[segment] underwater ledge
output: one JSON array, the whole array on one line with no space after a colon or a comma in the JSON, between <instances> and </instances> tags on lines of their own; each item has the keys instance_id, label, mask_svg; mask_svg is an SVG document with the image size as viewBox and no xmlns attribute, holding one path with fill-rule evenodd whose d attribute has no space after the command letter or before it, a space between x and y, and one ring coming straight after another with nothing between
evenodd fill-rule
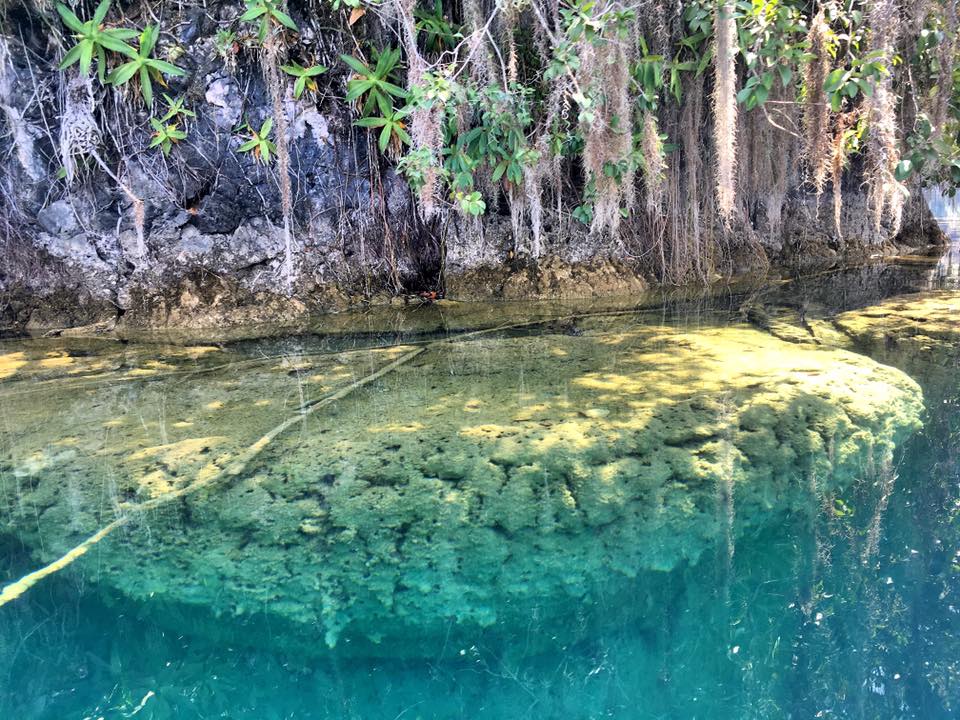
<instances>
[{"instance_id":1,"label":"underwater ledge","mask_svg":"<svg viewBox=\"0 0 960 720\"><path fill-rule=\"evenodd\" d=\"M76 358L111 380L97 385L63 384L51 413L85 421L68 439L54 421L16 422L38 411L32 396L15 392L37 379L31 369L47 360L47 373L70 366L70 340L54 358L39 340L18 358L1 387L12 420L1 461L18 484L17 498L0 505L2 532L18 536L40 562L49 562L122 512L133 519L89 553L98 589L108 601L134 600L153 622L213 639L304 653L427 658L543 623L552 630L527 641L547 646L575 641L607 622L641 622L648 604L664 602L706 552L729 551L742 538L785 517L819 514L832 497L888 465L895 447L920 426L922 391L906 374L849 351L793 344L746 326L688 328L638 324L634 316L586 318L532 337L484 336L436 344L383 377L300 421L271 441L241 473L145 512L133 505L183 488L211 467L222 468L297 406L276 401L296 391L317 399L406 351L402 347L292 360L281 358L231 367L220 348L170 350L208 364L203 375L150 376L177 369L173 357L117 362L103 367L88 341ZM159 421L143 417L167 390L165 441L158 446Z\"/></svg>"}]
</instances>

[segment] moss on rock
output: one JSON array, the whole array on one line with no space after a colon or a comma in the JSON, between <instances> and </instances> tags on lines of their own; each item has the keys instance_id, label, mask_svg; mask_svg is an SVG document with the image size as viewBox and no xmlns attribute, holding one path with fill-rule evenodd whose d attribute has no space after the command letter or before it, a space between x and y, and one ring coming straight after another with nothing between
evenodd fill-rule
<instances>
[{"instance_id":1,"label":"moss on rock","mask_svg":"<svg viewBox=\"0 0 960 720\"><path fill-rule=\"evenodd\" d=\"M145 516L136 528L97 547L101 582L128 596L144 600L165 620L211 635L223 634L307 650L393 655L431 655L449 643L470 643L487 631L515 632L547 619L574 632L580 623L570 610L600 604L640 617L644 598L670 584L668 572L696 564L703 553L788 513L816 512L827 494L846 488L917 426L923 402L918 386L903 373L850 352L789 343L745 326L693 330L641 325L629 318L592 318L555 333L529 337L485 337L435 346L392 374L308 418L277 439L240 477ZM71 499L60 480L75 477L74 507L86 508L102 495L92 484L110 476L122 494L153 492L196 471L198 441L210 456L229 455L267 430L282 412L256 406L276 393L291 394L290 371L273 363L171 389L167 417L183 415L195 425L132 453L135 431L119 443L104 442L94 462L87 436L72 445L81 450L23 475L29 485L6 511L8 522L46 558L70 545ZM366 352L334 358L299 375L297 388L311 372L338 382L389 360L389 352ZM42 435L6 435L5 461L21 469ZM70 399L87 413L101 413L106 390ZM71 527L86 531L96 518L79 511ZM135 398L124 422L144 413Z\"/></svg>"}]
</instances>

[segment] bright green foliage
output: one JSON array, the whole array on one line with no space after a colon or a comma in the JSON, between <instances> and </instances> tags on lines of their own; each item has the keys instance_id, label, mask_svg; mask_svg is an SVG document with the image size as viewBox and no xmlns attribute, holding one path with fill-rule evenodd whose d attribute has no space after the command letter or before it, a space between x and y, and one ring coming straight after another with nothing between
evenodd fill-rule
<instances>
[{"instance_id":1,"label":"bright green foliage","mask_svg":"<svg viewBox=\"0 0 960 720\"><path fill-rule=\"evenodd\" d=\"M805 58L807 28L798 7L784 0L742 0L737 4L739 45L749 73L747 81L737 96L738 101L750 110L766 102L777 78L785 90L789 87L795 69Z\"/></svg>"},{"instance_id":2,"label":"bright green foliage","mask_svg":"<svg viewBox=\"0 0 960 720\"><path fill-rule=\"evenodd\" d=\"M415 9L414 15L417 20L416 29L425 35L425 47L432 52L440 52L446 49L452 49L463 38L460 28L450 23L444 14L441 0L434 0L433 8L429 11L421 8Z\"/></svg>"},{"instance_id":3,"label":"bright green foliage","mask_svg":"<svg viewBox=\"0 0 960 720\"><path fill-rule=\"evenodd\" d=\"M293 63L280 68L289 75L296 78L294 89L294 98L299 99L305 90L309 89L310 91L315 93L317 89L315 78L327 71L327 67L316 65L305 68L297 63Z\"/></svg>"},{"instance_id":4,"label":"bright green foliage","mask_svg":"<svg viewBox=\"0 0 960 720\"><path fill-rule=\"evenodd\" d=\"M62 71L78 62L81 75L88 75L93 57L97 57L99 78L103 83L106 67L106 50L133 57L138 54L126 41L137 36L136 30L121 28L106 28L103 24L110 7L110 0L103 0L97 7L92 18L84 23L65 4L57 3L56 8L64 24L73 32L77 42L67 53L59 66Z\"/></svg>"},{"instance_id":5,"label":"bright green foliage","mask_svg":"<svg viewBox=\"0 0 960 720\"><path fill-rule=\"evenodd\" d=\"M196 114L192 111L184 107L184 100L180 98L173 99L168 95L164 93L163 97L168 107L168 111L164 116L160 118L161 122L167 122L171 121L178 122L181 117L186 118L195 118Z\"/></svg>"},{"instance_id":6,"label":"bright green foliage","mask_svg":"<svg viewBox=\"0 0 960 720\"><path fill-rule=\"evenodd\" d=\"M400 57L400 50L388 47L377 55L376 65L372 68L359 60L348 55L341 55L341 60L345 63L356 73L356 77L348 81L347 102L360 101L362 117L370 117L376 108L383 116L387 116L393 109L393 98L404 99L408 97L407 91L390 80L390 75L397 67Z\"/></svg>"},{"instance_id":7,"label":"bright green foliage","mask_svg":"<svg viewBox=\"0 0 960 720\"><path fill-rule=\"evenodd\" d=\"M220 29L217 33L214 39L214 48L217 55L222 59L227 60L235 54L236 34L228 29Z\"/></svg>"},{"instance_id":8,"label":"bright green foliage","mask_svg":"<svg viewBox=\"0 0 960 720\"><path fill-rule=\"evenodd\" d=\"M265 41L269 33L274 25L281 25L296 32L299 28L290 17L280 9L280 0L246 0L247 11L240 17L240 22L258 22L258 38L261 43Z\"/></svg>"},{"instance_id":9,"label":"bright green foliage","mask_svg":"<svg viewBox=\"0 0 960 720\"><path fill-rule=\"evenodd\" d=\"M130 60L117 68L107 77L107 81L116 86L122 85L128 82L135 76L139 77L140 87L143 98L149 108L153 103L153 80L165 85L162 75L182 76L186 74L183 70L168 62L151 57L159 35L159 27L155 25L148 25L140 35L138 50L132 55Z\"/></svg>"},{"instance_id":10,"label":"bright green foliage","mask_svg":"<svg viewBox=\"0 0 960 720\"><path fill-rule=\"evenodd\" d=\"M249 139L238 147L240 152L252 152L255 159L267 166L270 163L271 153L276 153L276 145L269 138L273 128L273 118L267 118L258 131L252 128L249 123L245 124L241 130L246 129L250 134Z\"/></svg>"},{"instance_id":11,"label":"bright green foliage","mask_svg":"<svg viewBox=\"0 0 960 720\"><path fill-rule=\"evenodd\" d=\"M406 109L392 110L381 117L373 116L359 119L354 125L370 129L381 128L378 139L378 146L381 152L385 152L392 138L396 138L399 142L405 145L410 145L412 141L405 129L404 118L410 113Z\"/></svg>"},{"instance_id":12,"label":"bright green foliage","mask_svg":"<svg viewBox=\"0 0 960 720\"><path fill-rule=\"evenodd\" d=\"M486 205L480 193L476 191L466 193L457 191L455 194L455 198L459 203L464 212L475 217L482 215L486 209Z\"/></svg>"},{"instance_id":13,"label":"bright green foliage","mask_svg":"<svg viewBox=\"0 0 960 720\"><path fill-rule=\"evenodd\" d=\"M530 106L531 89L515 83L508 93L493 85L474 98L476 110L476 125L462 134L455 133L455 117L451 117L448 127L451 136L446 153L445 166L453 179L454 187L463 189L472 187L474 170L484 164L491 170L491 181L497 182L503 179L518 186L523 180L523 166L535 160L538 154L528 146L525 132L532 121Z\"/></svg>"},{"instance_id":14,"label":"bright green foliage","mask_svg":"<svg viewBox=\"0 0 960 720\"><path fill-rule=\"evenodd\" d=\"M936 135L929 118L921 113L916 120L914 132L907 138L908 152L898 165L895 173L898 180L903 181L915 175L937 184L956 187L960 185L960 149L955 139Z\"/></svg>"},{"instance_id":15,"label":"bright green foliage","mask_svg":"<svg viewBox=\"0 0 960 720\"><path fill-rule=\"evenodd\" d=\"M865 97L872 97L875 82L880 76L889 72L882 60L882 52L872 52L861 58L851 58L849 67L843 67L833 70L827 77L824 83L824 89L829 99L832 110L836 112L842 108L844 98L854 99L861 91Z\"/></svg>"},{"instance_id":16,"label":"bright green foliage","mask_svg":"<svg viewBox=\"0 0 960 720\"><path fill-rule=\"evenodd\" d=\"M160 148L164 155L169 155L173 146L180 141L186 139L187 135L184 131L180 130L176 123L167 123L156 118L150 118L150 123L154 130L154 133L149 148L161 147Z\"/></svg>"}]
</instances>

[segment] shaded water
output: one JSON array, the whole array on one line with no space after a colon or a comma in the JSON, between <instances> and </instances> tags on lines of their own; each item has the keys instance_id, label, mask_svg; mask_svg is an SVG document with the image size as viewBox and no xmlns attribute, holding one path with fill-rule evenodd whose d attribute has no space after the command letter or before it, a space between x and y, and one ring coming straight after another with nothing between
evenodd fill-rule
<instances>
[{"instance_id":1,"label":"shaded water","mask_svg":"<svg viewBox=\"0 0 960 720\"><path fill-rule=\"evenodd\" d=\"M303 331L295 336L203 347L69 340L9 340L0 344L0 586L48 562L119 516L130 520L70 566L0 608L0 717L29 718L946 718L960 713L960 358L948 351L921 357L886 346L878 359L909 374L923 389L922 429L913 433L919 393L907 377L860 355L777 340L765 327L773 308L798 313L802 322L924 288L931 268L874 267L830 278L642 309L498 308L481 317L437 307L371 323L364 336ZM347 394L350 385L410 356L402 365ZM292 418L281 433L258 445L258 439Z\"/></svg>"}]
</instances>

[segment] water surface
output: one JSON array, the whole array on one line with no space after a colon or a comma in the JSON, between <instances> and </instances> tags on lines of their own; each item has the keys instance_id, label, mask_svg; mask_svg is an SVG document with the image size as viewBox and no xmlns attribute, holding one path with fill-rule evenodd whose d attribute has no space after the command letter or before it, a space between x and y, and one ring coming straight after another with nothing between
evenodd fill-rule
<instances>
[{"instance_id":1,"label":"water surface","mask_svg":"<svg viewBox=\"0 0 960 720\"><path fill-rule=\"evenodd\" d=\"M303 328L294 335L208 346L65 339L6 340L0 346L0 583L5 584L57 557L119 517L125 523L79 559L0 609L0 718L600 718L955 718L960 704L960 386L956 356L920 358L886 347L879 365L862 355L783 341L772 334L769 317L820 318L928 286L932 267L874 266L837 276L701 299L683 297L655 306L498 308L477 315L435 307L377 320L362 335Z\"/></svg>"}]
</instances>

